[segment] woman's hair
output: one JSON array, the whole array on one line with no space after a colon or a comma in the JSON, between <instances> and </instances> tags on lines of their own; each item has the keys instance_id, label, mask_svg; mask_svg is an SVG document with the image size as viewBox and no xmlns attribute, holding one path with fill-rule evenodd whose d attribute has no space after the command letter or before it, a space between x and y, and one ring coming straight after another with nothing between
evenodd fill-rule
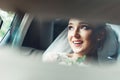
<instances>
[{"instance_id":1,"label":"woman's hair","mask_svg":"<svg viewBox=\"0 0 120 80\"><path fill-rule=\"evenodd\" d=\"M95 33L95 37L97 44L97 48L103 48L103 45L106 39L106 33L107 35L106 28L106 24L102 23L98 25L97 25L93 32L94 35Z\"/></svg>"},{"instance_id":2,"label":"woman's hair","mask_svg":"<svg viewBox=\"0 0 120 80\"><path fill-rule=\"evenodd\" d=\"M97 61L98 56L97 53L98 49L102 49L105 41L106 39L106 33L107 35L106 28L106 24L102 23L98 24L93 26L95 27L91 30L93 31L92 38L91 38L93 43L92 47L93 45L93 47L90 52L90 53L87 54L87 56L89 56L94 57Z\"/></svg>"}]
</instances>

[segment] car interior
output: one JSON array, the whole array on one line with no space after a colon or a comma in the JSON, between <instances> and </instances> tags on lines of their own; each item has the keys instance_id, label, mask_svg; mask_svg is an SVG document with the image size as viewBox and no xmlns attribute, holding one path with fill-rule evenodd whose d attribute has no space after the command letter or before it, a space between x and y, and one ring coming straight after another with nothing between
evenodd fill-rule
<instances>
[{"instance_id":1,"label":"car interior","mask_svg":"<svg viewBox=\"0 0 120 80\"><path fill-rule=\"evenodd\" d=\"M119 17L120 11L119 12L120 4L119 6L120 1L118 0L102 0L104 1L98 0L90 0L92 1L84 0L51 0L53 1L47 0L13 0L9 1L5 0L0 0L0 10L3 10L4 12L8 12L9 14L14 13L13 19L12 20L9 25L7 25L7 29L2 38L1 39L2 32L2 28L3 28L5 23L7 24L7 22L3 19L2 15L0 15L0 27L1 31L0 38L0 61L1 59L0 66L0 70L2 70L0 74L5 74L0 79L5 80L20 80L18 79L27 80L38 80L42 79L47 80L54 80L56 79L60 80L60 76L61 74L63 80L70 79L68 80L72 80L75 78L68 77L70 78L64 77L63 71L66 75L72 71L74 72L70 74L72 77L73 73L77 74L80 72L78 71L82 72L84 76L81 78L84 80L88 80L85 76L85 72L80 70L79 70L75 73L73 69L77 69L73 67L69 70L65 72L66 66L65 68L57 65L53 66L48 64L47 65L41 62L43 55L43 57L50 52L67 52L67 53L72 51L68 43L67 38L67 29L69 18L74 17L80 18L84 18L89 21L99 22L105 22L108 27L107 32L108 30L108 37L103 50L99 51L98 55L99 57L99 61L104 62L105 60L109 62L109 61L113 60L113 63L117 60L118 65L120 60L119 54L120 52L120 15ZM96 80L96 79L101 80L98 75L102 75L103 80L107 79L111 80L116 77L119 80L119 73L108 78L108 75L113 75L108 72L112 72L113 71L109 69L104 73L108 73L107 74L105 78L105 74L102 74L102 69L104 72L104 67L100 70L89 67L87 72L89 75L88 77L94 76L96 75L91 75L91 73L95 74L95 73L99 72L97 76L91 79ZM53 76L58 72L57 78ZM3 16L7 14L5 13L0 12ZM114 68L112 69L116 71L118 70L119 72L119 69ZM78 75L77 75L76 80L80 79ZM53 71L53 74L47 71ZM16 77L12 77L17 73ZM7 73L7 79L5 76ZM93 72L90 73L89 70ZM7 17L6 21L9 18ZM60 69L61 71L57 70ZM116 67L119 68L119 66ZM12 74L9 73L12 72ZM49 66L51 67L46 67ZM27 78L25 77L28 76Z\"/></svg>"}]
</instances>

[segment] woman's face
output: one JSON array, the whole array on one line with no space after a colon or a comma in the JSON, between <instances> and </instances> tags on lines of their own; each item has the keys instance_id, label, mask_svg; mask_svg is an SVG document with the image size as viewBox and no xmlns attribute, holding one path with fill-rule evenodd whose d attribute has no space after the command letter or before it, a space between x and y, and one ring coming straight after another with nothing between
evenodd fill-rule
<instances>
[{"instance_id":1,"label":"woman's face","mask_svg":"<svg viewBox=\"0 0 120 80\"><path fill-rule=\"evenodd\" d=\"M83 21L78 19L71 19L69 20L68 29L68 40L72 49L73 49L74 53L86 54L90 51L92 47L90 46L93 44L91 39L93 31L91 27L89 27L89 25Z\"/></svg>"}]
</instances>

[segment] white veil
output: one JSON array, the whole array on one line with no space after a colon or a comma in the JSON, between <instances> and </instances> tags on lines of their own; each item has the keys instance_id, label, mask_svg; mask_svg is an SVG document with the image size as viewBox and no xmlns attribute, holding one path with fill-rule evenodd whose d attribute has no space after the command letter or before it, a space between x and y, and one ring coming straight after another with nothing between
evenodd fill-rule
<instances>
[{"instance_id":1,"label":"white veil","mask_svg":"<svg viewBox=\"0 0 120 80\"><path fill-rule=\"evenodd\" d=\"M103 63L104 61L106 64L106 60L107 62L111 62L111 60L114 61L116 61L119 51L120 47L119 49L120 38L119 40L120 36L118 33L119 30L120 32L120 26L116 25L110 24L107 23L106 25L106 29L107 33L106 40L105 42L102 50L98 50L98 61Z\"/></svg>"},{"instance_id":2,"label":"white veil","mask_svg":"<svg viewBox=\"0 0 120 80\"><path fill-rule=\"evenodd\" d=\"M120 26L109 24L105 24L107 25L106 27L107 33L107 37L104 45L102 50L98 50L98 58L99 62L104 61L114 60L114 58L112 56L117 54L120 53L119 42L120 44L120 36L119 32L120 30ZM51 55L49 54L53 53L61 52L61 54L64 53L68 53L72 52L72 50L69 45L67 38L67 27L55 40L44 53L43 56L43 60L46 59L47 59L47 54Z\"/></svg>"},{"instance_id":3,"label":"white veil","mask_svg":"<svg viewBox=\"0 0 120 80\"><path fill-rule=\"evenodd\" d=\"M68 31L66 27L65 30L62 32L60 34L53 42L44 53L45 54L50 54L50 52L64 52L68 53L72 51L72 50L68 42L67 37L67 33Z\"/></svg>"}]
</instances>

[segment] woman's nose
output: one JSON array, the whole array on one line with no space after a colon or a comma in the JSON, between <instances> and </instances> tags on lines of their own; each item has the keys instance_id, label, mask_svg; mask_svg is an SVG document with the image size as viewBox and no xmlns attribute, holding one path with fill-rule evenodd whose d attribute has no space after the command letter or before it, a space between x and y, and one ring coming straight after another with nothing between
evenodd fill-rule
<instances>
[{"instance_id":1,"label":"woman's nose","mask_svg":"<svg viewBox=\"0 0 120 80\"><path fill-rule=\"evenodd\" d=\"M78 30L75 30L73 34L74 37L76 38L80 38L80 34Z\"/></svg>"}]
</instances>

